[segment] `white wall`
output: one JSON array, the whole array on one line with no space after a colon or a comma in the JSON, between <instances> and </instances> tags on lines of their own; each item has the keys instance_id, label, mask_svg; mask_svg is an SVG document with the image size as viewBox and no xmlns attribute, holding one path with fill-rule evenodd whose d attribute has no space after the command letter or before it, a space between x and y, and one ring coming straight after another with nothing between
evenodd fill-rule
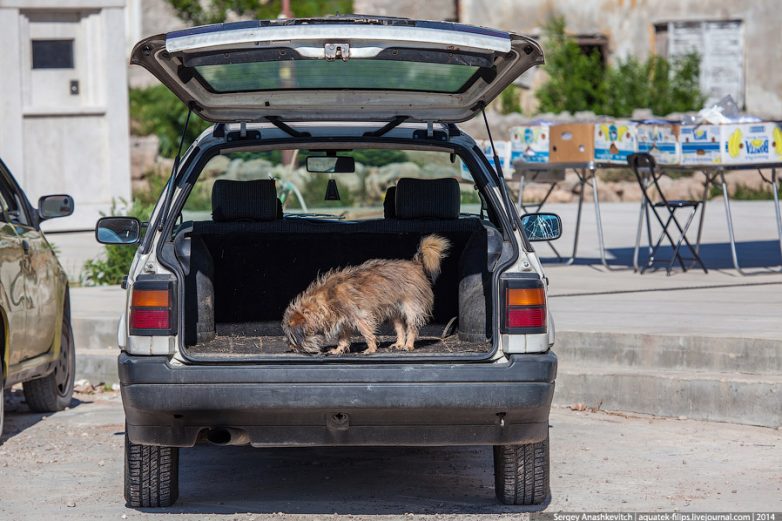
<instances>
[{"instance_id":1,"label":"white wall","mask_svg":"<svg viewBox=\"0 0 782 521\"><path fill-rule=\"evenodd\" d=\"M49 193L70 193L74 198L77 210L73 216L45 223L45 229L91 229L100 213L107 212L114 198L130 199L129 138L124 0L0 0L0 43L4 51L0 55L0 68L5 74L0 89L0 154L35 206L39 196ZM76 68L72 70L30 71L30 37L42 38L49 25L41 22L43 12L51 12L56 21L59 13L77 13L78 27L75 40ZM67 90L69 74L79 81L79 95L69 97ZM34 85L36 81L48 82L51 77L52 85ZM52 90L50 96L40 96L48 88Z\"/></svg>"}]
</instances>

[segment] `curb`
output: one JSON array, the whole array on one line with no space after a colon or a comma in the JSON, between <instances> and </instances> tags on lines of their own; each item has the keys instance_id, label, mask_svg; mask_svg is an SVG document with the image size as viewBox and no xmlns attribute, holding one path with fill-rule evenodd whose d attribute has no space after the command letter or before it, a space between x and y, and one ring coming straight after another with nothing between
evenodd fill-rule
<instances>
[{"instance_id":1,"label":"curb","mask_svg":"<svg viewBox=\"0 0 782 521\"><path fill-rule=\"evenodd\" d=\"M553 403L564 406L580 403L592 407L654 415L729 422L770 427L782 427L782 358L782 342L773 340L673 335L656 335L625 333L574 332L557 332L557 342L554 350L560 360ZM73 318L74 333L77 347L76 378L109 384L118 383L116 336L118 320L82 318Z\"/></svg>"}]
</instances>

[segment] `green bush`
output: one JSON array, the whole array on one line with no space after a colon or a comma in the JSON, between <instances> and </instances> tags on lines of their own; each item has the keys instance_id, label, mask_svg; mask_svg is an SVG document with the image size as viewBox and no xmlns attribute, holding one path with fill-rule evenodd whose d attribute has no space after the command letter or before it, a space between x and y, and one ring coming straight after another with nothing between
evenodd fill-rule
<instances>
[{"instance_id":1,"label":"green bush","mask_svg":"<svg viewBox=\"0 0 782 521\"><path fill-rule=\"evenodd\" d=\"M82 278L85 284L90 286L103 285L115 285L120 284L122 280L128 273L137 249L136 245L105 245L105 255L95 259L88 260L85 264L82 271ZM129 208L126 201L120 200L119 205L115 200L112 204L110 215L126 215L136 217L143 222L148 221L154 206L136 200Z\"/></svg>"},{"instance_id":2,"label":"green bush","mask_svg":"<svg viewBox=\"0 0 782 521\"><path fill-rule=\"evenodd\" d=\"M160 141L160 155L171 158L176 155L187 115L187 107L172 93L163 84L150 87L139 89L130 89L129 94L131 125L132 132L137 135L157 135ZM188 125L183 151L208 127L209 123L193 114Z\"/></svg>"},{"instance_id":3,"label":"green bush","mask_svg":"<svg viewBox=\"0 0 782 521\"><path fill-rule=\"evenodd\" d=\"M511 84L500 93L499 100L499 109L502 114L517 113L521 113L522 111L520 96L520 89L515 85Z\"/></svg>"},{"instance_id":4,"label":"green bush","mask_svg":"<svg viewBox=\"0 0 782 521\"><path fill-rule=\"evenodd\" d=\"M586 111L618 117L630 117L635 108L650 108L656 116L701 109L705 99L699 88L700 58L695 53L670 61L655 55L643 61L631 57L612 66L604 65L598 52L584 53L574 40L566 34L564 18L560 16L550 19L545 28L545 67L550 79L536 92L541 112Z\"/></svg>"}]
</instances>

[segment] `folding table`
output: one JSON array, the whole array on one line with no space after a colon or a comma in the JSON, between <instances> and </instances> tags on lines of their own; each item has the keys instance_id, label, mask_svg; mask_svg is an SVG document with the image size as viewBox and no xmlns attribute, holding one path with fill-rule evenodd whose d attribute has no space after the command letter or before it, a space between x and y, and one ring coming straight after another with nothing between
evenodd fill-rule
<instances>
[{"instance_id":1,"label":"folding table","mask_svg":"<svg viewBox=\"0 0 782 521\"><path fill-rule=\"evenodd\" d=\"M591 186L593 194L595 215L601 261L606 268L610 269L606 256L598 190L598 180L596 174L596 170L603 167L618 168L626 167L626 165L593 162L577 163L529 163L517 160L513 165L515 170L520 176L519 195L518 204L521 211L526 213L528 207L534 207L536 212L540 211L560 181L545 181L551 183L551 186L542 200L538 203L524 205L523 200L524 186L526 182L534 182L538 176L547 173L573 171L578 177L580 188L572 254L566 263L571 264L576 260L585 187ZM561 258L555 248L556 257Z\"/></svg>"},{"instance_id":2,"label":"folding table","mask_svg":"<svg viewBox=\"0 0 782 521\"><path fill-rule=\"evenodd\" d=\"M696 242L696 251L699 251L704 221L705 210L711 186L719 186L723 197L733 264L736 270L742 274L746 274L740 266L737 253L732 214L725 175L729 171L757 170L763 182L771 185L776 219L776 223L779 240L780 252L782 257L782 211L779 198L779 184L777 176L777 168L782 167L782 163L763 164L723 165L712 164L706 165L659 165L663 170L701 172L705 177L701 211ZM767 169L771 169L771 177L767 178L762 172ZM637 259L634 258L634 265L637 270ZM782 259L778 270L782 272Z\"/></svg>"}]
</instances>

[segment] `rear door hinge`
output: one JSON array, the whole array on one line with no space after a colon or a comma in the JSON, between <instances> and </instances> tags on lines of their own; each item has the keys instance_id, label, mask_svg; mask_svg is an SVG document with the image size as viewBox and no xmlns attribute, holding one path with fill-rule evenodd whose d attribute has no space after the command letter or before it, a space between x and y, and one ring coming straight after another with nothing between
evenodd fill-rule
<instances>
[{"instance_id":1,"label":"rear door hinge","mask_svg":"<svg viewBox=\"0 0 782 521\"><path fill-rule=\"evenodd\" d=\"M350 57L350 49L348 43L326 43L324 46L324 56L327 61L333 61L337 59L341 59L343 61L348 61Z\"/></svg>"}]
</instances>

